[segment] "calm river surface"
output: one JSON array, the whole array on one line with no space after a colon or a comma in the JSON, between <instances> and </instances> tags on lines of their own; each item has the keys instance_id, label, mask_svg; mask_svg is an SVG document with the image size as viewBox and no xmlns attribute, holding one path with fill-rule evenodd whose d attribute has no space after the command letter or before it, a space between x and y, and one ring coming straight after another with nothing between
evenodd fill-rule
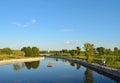
<instances>
[{"instance_id":1,"label":"calm river surface","mask_svg":"<svg viewBox=\"0 0 120 83\"><path fill-rule=\"evenodd\" d=\"M45 58L45 60L39 61L30 62L22 63L17 63L6 65L0 66L0 83L118 83L114 80L113 80L110 78L98 73L87 68L83 66L78 64L74 64L73 62L69 62L61 59L49 58ZM49 62L52 62L50 61L54 62L54 66L52 67L48 67Z\"/></svg>"}]
</instances>

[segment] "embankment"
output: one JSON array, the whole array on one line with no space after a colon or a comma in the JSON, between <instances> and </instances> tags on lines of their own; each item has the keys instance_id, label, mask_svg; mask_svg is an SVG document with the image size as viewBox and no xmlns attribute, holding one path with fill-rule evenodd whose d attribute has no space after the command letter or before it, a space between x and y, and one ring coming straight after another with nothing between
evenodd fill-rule
<instances>
[{"instance_id":1,"label":"embankment","mask_svg":"<svg viewBox=\"0 0 120 83\"><path fill-rule=\"evenodd\" d=\"M35 58L29 58L21 59L17 59L5 60L0 61L0 65L4 65L13 63L20 62L29 62L41 60L44 60L44 57L39 57Z\"/></svg>"},{"instance_id":2,"label":"embankment","mask_svg":"<svg viewBox=\"0 0 120 83\"><path fill-rule=\"evenodd\" d=\"M112 78L114 80L118 80L116 81L120 82L120 69L116 69L112 68L102 65L94 63L91 63L84 61L81 60L68 58L62 57L48 56L47 57L53 58L57 58L62 59L76 63L82 65L95 71L108 77Z\"/></svg>"}]
</instances>

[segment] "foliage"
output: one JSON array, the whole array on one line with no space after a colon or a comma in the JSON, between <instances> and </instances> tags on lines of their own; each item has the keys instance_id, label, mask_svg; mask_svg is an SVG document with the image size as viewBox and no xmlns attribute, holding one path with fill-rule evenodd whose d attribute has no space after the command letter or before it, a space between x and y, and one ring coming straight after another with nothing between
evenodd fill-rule
<instances>
[{"instance_id":1,"label":"foliage","mask_svg":"<svg viewBox=\"0 0 120 83\"><path fill-rule=\"evenodd\" d=\"M86 51L85 50L85 55L87 59L87 61L89 61L89 57L94 54L94 49L95 51L94 46L94 44L86 43L85 42L84 47Z\"/></svg>"},{"instance_id":2,"label":"foliage","mask_svg":"<svg viewBox=\"0 0 120 83\"><path fill-rule=\"evenodd\" d=\"M39 56L40 55L40 51L39 48L35 47L32 47L33 56Z\"/></svg>"},{"instance_id":3,"label":"foliage","mask_svg":"<svg viewBox=\"0 0 120 83\"><path fill-rule=\"evenodd\" d=\"M75 50L73 49L74 50L70 50L69 52L73 57L75 54Z\"/></svg>"},{"instance_id":4,"label":"foliage","mask_svg":"<svg viewBox=\"0 0 120 83\"><path fill-rule=\"evenodd\" d=\"M31 57L29 56L33 57L31 56L35 57L33 56L39 56L40 54L40 52L38 48L36 47L31 47L33 48L29 47L24 47L20 50L23 51L24 51L26 57Z\"/></svg>"},{"instance_id":5,"label":"foliage","mask_svg":"<svg viewBox=\"0 0 120 83\"><path fill-rule=\"evenodd\" d=\"M80 47L76 47L76 54L79 55L80 55L81 50Z\"/></svg>"},{"instance_id":6,"label":"foliage","mask_svg":"<svg viewBox=\"0 0 120 83\"><path fill-rule=\"evenodd\" d=\"M13 55L18 56L24 56L26 54L22 51L18 50L13 50L12 53Z\"/></svg>"},{"instance_id":7,"label":"foliage","mask_svg":"<svg viewBox=\"0 0 120 83\"><path fill-rule=\"evenodd\" d=\"M12 54L12 50L9 48L3 48L1 51L2 54L10 54L8 55Z\"/></svg>"},{"instance_id":8,"label":"foliage","mask_svg":"<svg viewBox=\"0 0 120 83\"><path fill-rule=\"evenodd\" d=\"M119 56L119 50L116 46L114 49L114 54L115 56Z\"/></svg>"},{"instance_id":9,"label":"foliage","mask_svg":"<svg viewBox=\"0 0 120 83\"><path fill-rule=\"evenodd\" d=\"M96 49L99 54L100 55L104 55L105 53L105 48L103 47L99 47Z\"/></svg>"}]
</instances>

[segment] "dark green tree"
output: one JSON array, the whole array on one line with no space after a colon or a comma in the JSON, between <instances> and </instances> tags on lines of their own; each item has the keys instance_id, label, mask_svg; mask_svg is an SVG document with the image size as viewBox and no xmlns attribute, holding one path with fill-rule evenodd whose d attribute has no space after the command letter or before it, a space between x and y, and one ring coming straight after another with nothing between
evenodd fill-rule
<instances>
[{"instance_id":1,"label":"dark green tree","mask_svg":"<svg viewBox=\"0 0 120 83\"><path fill-rule=\"evenodd\" d=\"M32 47L32 50L33 56L40 56L40 52L39 48L35 47Z\"/></svg>"},{"instance_id":2,"label":"dark green tree","mask_svg":"<svg viewBox=\"0 0 120 83\"><path fill-rule=\"evenodd\" d=\"M76 54L79 55L80 55L81 50L80 47L76 47Z\"/></svg>"},{"instance_id":3,"label":"dark green tree","mask_svg":"<svg viewBox=\"0 0 120 83\"><path fill-rule=\"evenodd\" d=\"M111 49L106 49L105 52L106 55L112 55L113 53Z\"/></svg>"},{"instance_id":4,"label":"dark green tree","mask_svg":"<svg viewBox=\"0 0 120 83\"><path fill-rule=\"evenodd\" d=\"M24 51L26 57L29 57L33 55L32 48L30 47L24 47L20 50L23 51Z\"/></svg>"},{"instance_id":5,"label":"dark green tree","mask_svg":"<svg viewBox=\"0 0 120 83\"><path fill-rule=\"evenodd\" d=\"M8 55L12 54L12 50L9 48L4 48L1 50L2 54L8 54Z\"/></svg>"},{"instance_id":6,"label":"dark green tree","mask_svg":"<svg viewBox=\"0 0 120 83\"><path fill-rule=\"evenodd\" d=\"M75 50L73 49L74 50L70 50L69 52L73 57L75 54Z\"/></svg>"},{"instance_id":7,"label":"dark green tree","mask_svg":"<svg viewBox=\"0 0 120 83\"><path fill-rule=\"evenodd\" d=\"M103 47L99 47L96 49L99 54L100 55L104 55L105 53L105 48Z\"/></svg>"},{"instance_id":8,"label":"dark green tree","mask_svg":"<svg viewBox=\"0 0 120 83\"><path fill-rule=\"evenodd\" d=\"M119 55L119 50L116 46L114 49L114 55L117 56Z\"/></svg>"}]
</instances>

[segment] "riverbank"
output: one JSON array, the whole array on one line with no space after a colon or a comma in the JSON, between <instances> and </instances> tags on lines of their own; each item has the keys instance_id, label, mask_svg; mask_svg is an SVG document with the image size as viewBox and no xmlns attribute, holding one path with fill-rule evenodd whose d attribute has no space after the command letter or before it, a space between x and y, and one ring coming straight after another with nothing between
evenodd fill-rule
<instances>
[{"instance_id":1,"label":"riverbank","mask_svg":"<svg viewBox=\"0 0 120 83\"><path fill-rule=\"evenodd\" d=\"M29 58L17 59L6 60L2 60L0 61L0 65L4 65L13 63L20 62L30 62L35 61L44 60L44 57L32 57L34 58Z\"/></svg>"},{"instance_id":2,"label":"riverbank","mask_svg":"<svg viewBox=\"0 0 120 83\"><path fill-rule=\"evenodd\" d=\"M84 61L76 59L67 58L63 57L51 56L47 56L45 57L53 58L57 58L62 59L76 63L82 65L91 69L97 71L97 72L112 78L115 79L117 79L119 82L120 76L120 69L111 68L106 66L94 63L91 63Z\"/></svg>"}]
</instances>

